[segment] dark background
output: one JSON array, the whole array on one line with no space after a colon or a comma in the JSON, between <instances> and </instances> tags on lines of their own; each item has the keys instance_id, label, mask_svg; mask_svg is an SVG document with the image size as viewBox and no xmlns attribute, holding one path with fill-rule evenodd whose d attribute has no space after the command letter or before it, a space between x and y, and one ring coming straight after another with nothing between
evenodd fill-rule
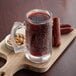
<instances>
[{"instance_id":1,"label":"dark background","mask_svg":"<svg viewBox=\"0 0 76 76\"><path fill-rule=\"evenodd\" d=\"M10 33L12 27L14 22L17 21L23 21L25 20L25 16L26 12L27 12L32 9L36 8L47 9L47 10L52 12L53 13L53 17L60 17L61 21L61 23L66 23L70 24L74 27L76 27L76 0L0 0L0 41L2 41L5 37L6 35ZM16 73L14 76L76 76L76 47L75 49L76 43L76 38L73 42L66 50L63 54L52 67L53 68L51 68L45 73L41 74L34 72L24 69Z\"/></svg>"}]
</instances>

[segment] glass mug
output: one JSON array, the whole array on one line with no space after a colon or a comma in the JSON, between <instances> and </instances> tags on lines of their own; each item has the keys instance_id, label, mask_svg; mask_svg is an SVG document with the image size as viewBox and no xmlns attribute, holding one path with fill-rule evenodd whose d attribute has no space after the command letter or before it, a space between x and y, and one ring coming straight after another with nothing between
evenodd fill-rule
<instances>
[{"instance_id":1,"label":"glass mug","mask_svg":"<svg viewBox=\"0 0 76 76\"><path fill-rule=\"evenodd\" d=\"M37 63L42 63L47 61L51 57L52 49L52 24L53 22L52 17L52 13L50 13L46 10L39 9L35 9L30 11L26 14L26 18L25 23L17 22L14 23L11 33L12 40L12 44L14 48L15 53L24 51L25 53L26 58L31 61ZM20 29L23 28L25 29L25 37L26 41L24 45L19 46L16 44L15 37L16 32L19 28Z\"/></svg>"}]
</instances>

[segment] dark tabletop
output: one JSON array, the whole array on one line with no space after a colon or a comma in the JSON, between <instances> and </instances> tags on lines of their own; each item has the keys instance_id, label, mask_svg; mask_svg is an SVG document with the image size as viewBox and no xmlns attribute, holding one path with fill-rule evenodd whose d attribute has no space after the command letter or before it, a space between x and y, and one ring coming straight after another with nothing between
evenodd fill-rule
<instances>
[{"instance_id":1,"label":"dark tabletop","mask_svg":"<svg viewBox=\"0 0 76 76\"><path fill-rule=\"evenodd\" d=\"M53 15L53 17L60 17L61 21L61 23L66 23L70 24L74 27L76 27L76 0L40 0L42 1L38 0L0 0L0 41L2 41L5 37L8 33L9 34L13 24L16 21L23 21L25 20L25 16L26 12L32 9L37 8L46 9L52 11ZM63 54L50 69L46 72L41 74L39 73L34 72L24 69L21 70L14 74L16 75L13 76L76 76L76 47L75 49L76 45L76 39L74 40L73 40L72 44L69 46Z\"/></svg>"}]
</instances>

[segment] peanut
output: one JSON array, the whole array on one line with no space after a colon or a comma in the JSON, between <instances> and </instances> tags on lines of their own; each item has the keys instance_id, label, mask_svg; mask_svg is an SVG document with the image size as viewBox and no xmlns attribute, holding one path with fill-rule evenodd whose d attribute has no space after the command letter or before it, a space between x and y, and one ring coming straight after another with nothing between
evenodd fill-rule
<instances>
[{"instance_id":1,"label":"peanut","mask_svg":"<svg viewBox=\"0 0 76 76\"><path fill-rule=\"evenodd\" d=\"M15 40L17 44L17 45L21 45L24 44L25 38L23 34L16 34L15 36ZM12 45L12 41L10 37L7 41L10 45Z\"/></svg>"}]
</instances>

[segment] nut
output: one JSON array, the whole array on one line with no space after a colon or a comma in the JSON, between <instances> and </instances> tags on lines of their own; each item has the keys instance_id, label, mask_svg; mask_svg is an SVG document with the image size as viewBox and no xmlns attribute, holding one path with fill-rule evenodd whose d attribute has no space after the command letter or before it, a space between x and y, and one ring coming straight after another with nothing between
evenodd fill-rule
<instances>
[{"instance_id":1,"label":"nut","mask_svg":"<svg viewBox=\"0 0 76 76\"><path fill-rule=\"evenodd\" d=\"M15 40L17 44L17 45L21 45L24 44L25 38L23 34L19 34L19 33L15 35ZM12 45L12 41L10 37L7 41L8 43L8 44Z\"/></svg>"}]
</instances>

